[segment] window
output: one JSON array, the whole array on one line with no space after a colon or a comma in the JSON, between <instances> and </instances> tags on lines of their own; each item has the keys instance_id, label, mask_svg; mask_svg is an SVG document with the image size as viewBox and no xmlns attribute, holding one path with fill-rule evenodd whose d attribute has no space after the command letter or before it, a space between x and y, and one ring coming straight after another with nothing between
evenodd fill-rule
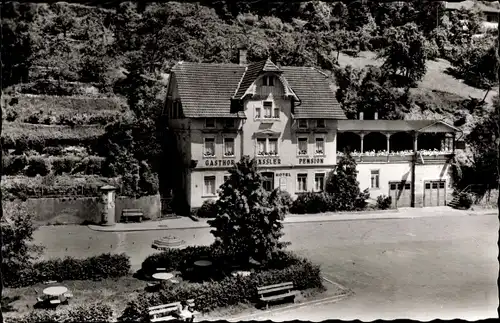
<instances>
[{"instance_id":1,"label":"window","mask_svg":"<svg viewBox=\"0 0 500 323\"><path fill-rule=\"evenodd\" d=\"M206 118L205 121L205 127L208 128L215 128L215 119L213 118Z\"/></svg>"},{"instance_id":2,"label":"window","mask_svg":"<svg viewBox=\"0 0 500 323\"><path fill-rule=\"evenodd\" d=\"M379 187L379 183L380 171L378 170L371 170L371 188L374 189L378 189Z\"/></svg>"},{"instance_id":3,"label":"window","mask_svg":"<svg viewBox=\"0 0 500 323\"><path fill-rule=\"evenodd\" d=\"M274 110L274 115L273 117L277 119L281 118L280 117L280 109L277 107L276 107L272 110Z\"/></svg>"},{"instance_id":4,"label":"window","mask_svg":"<svg viewBox=\"0 0 500 323\"><path fill-rule=\"evenodd\" d=\"M319 138L315 138L315 155L324 155L325 153L325 151L324 138L320 137Z\"/></svg>"},{"instance_id":5,"label":"window","mask_svg":"<svg viewBox=\"0 0 500 323\"><path fill-rule=\"evenodd\" d=\"M317 119L316 122L316 127L319 128L325 128L325 120L323 119Z\"/></svg>"},{"instance_id":6,"label":"window","mask_svg":"<svg viewBox=\"0 0 500 323\"><path fill-rule=\"evenodd\" d=\"M216 177L214 176L205 176L204 179L204 195L207 196L212 196L216 195Z\"/></svg>"},{"instance_id":7,"label":"window","mask_svg":"<svg viewBox=\"0 0 500 323\"><path fill-rule=\"evenodd\" d=\"M234 156L234 150L235 152L234 145L234 138L224 138L224 156Z\"/></svg>"},{"instance_id":8,"label":"window","mask_svg":"<svg viewBox=\"0 0 500 323\"><path fill-rule=\"evenodd\" d=\"M278 155L278 141L276 138L270 139L272 138L268 139L268 151L269 155Z\"/></svg>"},{"instance_id":9,"label":"window","mask_svg":"<svg viewBox=\"0 0 500 323\"><path fill-rule=\"evenodd\" d=\"M266 151L266 139L262 138L258 138L257 141L257 155L265 155Z\"/></svg>"},{"instance_id":10,"label":"window","mask_svg":"<svg viewBox=\"0 0 500 323\"><path fill-rule=\"evenodd\" d=\"M264 76L263 79L263 85L266 86L274 86L274 77L272 76Z\"/></svg>"},{"instance_id":11,"label":"window","mask_svg":"<svg viewBox=\"0 0 500 323\"><path fill-rule=\"evenodd\" d=\"M255 119L261 119L261 109L260 107L256 107L255 112Z\"/></svg>"},{"instance_id":12,"label":"window","mask_svg":"<svg viewBox=\"0 0 500 323\"><path fill-rule=\"evenodd\" d=\"M224 120L224 127L227 128L234 128L234 119L231 119L229 118Z\"/></svg>"},{"instance_id":13,"label":"window","mask_svg":"<svg viewBox=\"0 0 500 323\"><path fill-rule=\"evenodd\" d=\"M272 106L273 106L271 101L264 101L263 104L264 114L264 118L272 118Z\"/></svg>"},{"instance_id":14,"label":"window","mask_svg":"<svg viewBox=\"0 0 500 323\"><path fill-rule=\"evenodd\" d=\"M323 191L324 187L324 184L325 174L323 173L319 174L315 174L315 191L319 192Z\"/></svg>"},{"instance_id":15,"label":"window","mask_svg":"<svg viewBox=\"0 0 500 323\"><path fill-rule=\"evenodd\" d=\"M307 155L307 148L308 142L307 138L298 138L298 155Z\"/></svg>"},{"instance_id":16,"label":"window","mask_svg":"<svg viewBox=\"0 0 500 323\"><path fill-rule=\"evenodd\" d=\"M204 147L204 157L214 157L215 155L215 138L205 138Z\"/></svg>"},{"instance_id":17,"label":"window","mask_svg":"<svg viewBox=\"0 0 500 323\"><path fill-rule=\"evenodd\" d=\"M298 127L301 129L303 129L307 128L307 120L305 119L299 119L298 122Z\"/></svg>"},{"instance_id":18,"label":"window","mask_svg":"<svg viewBox=\"0 0 500 323\"><path fill-rule=\"evenodd\" d=\"M404 185L405 190L410 190L411 186L411 184L407 183Z\"/></svg>"},{"instance_id":19,"label":"window","mask_svg":"<svg viewBox=\"0 0 500 323\"><path fill-rule=\"evenodd\" d=\"M431 189L431 184L430 183L426 183L425 185L425 189Z\"/></svg>"},{"instance_id":20,"label":"window","mask_svg":"<svg viewBox=\"0 0 500 323\"><path fill-rule=\"evenodd\" d=\"M307 190L307 174L298 174L297 177L297 192L306 192Z\"/></svg>"},{"instance_id":21,"label":"window","mask_svg":"<svg viewBox=\"0 0 500 323\"><path fill-rule=\"evenodd\" d=\"M442 189L446 188L445 187L445 182L440 182L439 184L439 188Z\"/></svg>"},{"instance_id":22,"label":"window","mask_svg":"<svg viewBox=\"0 0 500 323\"><path fill-rule=\"evenodd\" d=\"M278 154L278 139L276 138L268 138L270 139L262 138L258 138L257 141L257 155L263 156L266 155L277 156Z\"/></svg>"}]
</instances>

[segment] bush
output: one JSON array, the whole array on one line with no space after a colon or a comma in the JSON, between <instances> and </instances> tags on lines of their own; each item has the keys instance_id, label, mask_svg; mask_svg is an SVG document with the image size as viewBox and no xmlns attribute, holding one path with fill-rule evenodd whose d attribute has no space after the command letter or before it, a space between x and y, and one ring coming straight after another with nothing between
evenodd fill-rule
<instances>
[{"instance_id":1,"label":"bush","mask_svg":"<svg viewBox=\"0 0 500 323\"><path fill-rule=\"evenodd\" d=\"M84 322L110 322L113 317L113 311L110 305L99 303L93 304L86 304L67 309L61 311L45 310L38 310L32 311L20 317L5 318L5 322L16 323L28 323L51 322L71 323Z\"/></svg>"},{"instance_id":2,"label":"bush","mask_svg":"<svg viewBox=\"0 0 500 323\"><path fill-rule=\"evenodd\" d=\"M30 177L34 177L38 175L44 176L48 174L50 170L49 171L49 166L45 158L39 156L35 156L28 159L28 163L27 167L25 171L25 175Z\"/></svg>"},{"instance_id":3,"label":"bush","mask_svg":"<svg viewBox=\"0 0 500 323\"><path fill-rule=\"evenodd\" d=\"M129 303L119 321L138 321L147 317L147 307L189 299L195 299L195 309L202 312L208 312L217 308L244 303L253 302L257 301L256 296L256 290L258 286L275 284L292 281L296 289L301 290L313 288L322 288L322 280L319 266L314 265L306 259L297 258L289 253L283 257L290 259L294 258L294 264L281 269L260 270L249 276L245 277L226 277L221 280L201 283L183 283L173 286L164 286L159 292L152 295L144 294L139 295L138 299Z\"/></svg>"},{"instance_id":4,"label":"bush","mask_svg":"<svg viewBox=\"0 0 500 323\"><path fill-rule=\"evenodd\" d=\"M54 259L46 260L34 263L30 269L28 266L22 275L12 275L4 281L7 287L19 287L28 286L50 280L60 281L69 280L97 280L127 276L130 271L130 262L129 257L125 254L113 255L115 254L100 254L102 255L81 259L67 257L63 259Z\"/></svg>"},{"instance_id":5,"label":"bush","mask_svg":"<svg viewBox=\"0 0 500 323\"><path fill-rule=\"evenodd\" d=\"M377 208L383 210L389 209L392 203L392 197L390 196L381 195L377 197Z\"/></svg>"},{"instance_id":6,"label":"bush","mask_svg":"<svg viewBox=\"0 0 500 323\"><path fill-rule=\"evenodd\" d=\"M202 218L215 218L217 215L217 210L216 201L212 199L203 202L202 206L197 210L196 216Z\"/></svg>"},{"instance_id":7,"label":"bush","mask_svg":"<svg viewBox=\"0 0 500 323\"><path fill-rule=\"evenodd\" d=\"M325 212L331 210L332 201L332 197L325 193L320 193L308 192L299 195L293 203L290 212L297 214L303 214L320 213Z\"/></svg>"},{"instance_id":8,"label":"bush","mask_svg":"<svg viewBox=\"0 0 500 323\"><path fill-rule=\"evenodd\" d=\"M73 157L65 156L66 157L61 157L51 158L51 168L55 175L70 174L72 173L72 171L80 161L82 159Z\"/></svg>"},{"instance_id":9,"label":"bush","mask_svg":"<svg viewBox=\"0 0 500 323\"><path fill-rule=\"evenodd\" d=\"M289 211L290 210L293 204L293 200L289 192L280 190L278 193L278 196L282 205L286 207Z\"/></svg>"},{"instance_id":10,"label":"bush","mask_svg":"<svg viewBox=\"0 0 500 323\"><path fill-rule=\"evenodd\" d=\"M474 201L474 195L470 193L466 192L461 192L459 193L458 194L458 203L455 208L462 209L469 209L472 205Z\"/></svg>"},{"instance_id":11,"label":"bush","mask_svg":"<svg viewBox=\"0 0 500 323\"><path fill-rule=\"evenodd\" d=\"M24 169L28 164L28 160L26 156L24 155L7 156L9 155L5 156L2 156L2 161L3 165L2 172L5 175L19 175L24 173Z\"/></svg>"},{"instance_id":12,"label":"bush","mask_svg":"<svg viewBox=\"0 0 500 323\"><path fill-rule=\"evenodd\" d=\"M182 249L169 249L165 251L148 256L143 262L141 266L141 270L144 275L149 276L155 273L158 270L155 268L164 268L168 271L177 271L181 270L184 264L202 257L213 255L213 247L209 246L198 246L190 247L192 246Z\"/></svg>"},{"instance_id":13,"label":"bush","mask_svg":"<svg viewBox=\"0 0 500 323\"><path fill-rule=\"evenodd\" d=\"M59 146L53 146L55 147L50 146L48 147L44 147L42 151L43 154L46 154L52 156L61 156L63 153L63 147Z\"/></svg>"}]
</instances>

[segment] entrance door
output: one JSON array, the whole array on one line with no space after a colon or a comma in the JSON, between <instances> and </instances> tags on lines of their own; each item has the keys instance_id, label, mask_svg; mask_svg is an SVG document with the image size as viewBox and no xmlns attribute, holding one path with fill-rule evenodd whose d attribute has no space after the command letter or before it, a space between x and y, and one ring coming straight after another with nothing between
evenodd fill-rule
<instances>
[{"instance_id":1,"label":"entrance door","mask_svg":"<svg viewBox=\"0 0 500 323\"><path fill-rule=\"evenodd\" d=\"M274 189L274 173L272 172L262 172L261 174L262 178L262 182L263 188L267 191L273 191Z\"/></svg>"},{"instance_id":2,"label":"entrance door","mask_svg":"<svg viewBox=\"0 0 500 323\"><path fill-rule=\"evenodd\" d=\"M441 180L433 180L431 181L425 181L424 186L424 206L442 206L446 205L446 188L445 181Z\"/></svg>"},{"instance_id":3,"label":"entrance door","mask_svg":"<svg viewBox=\"0 0 500 323\"><path fill-rule=\"evenodd\" d=\"M389 182L389 194L392 198L392 207L411 207L411 183L403 182Z\"/></svg>"}]
</instances>

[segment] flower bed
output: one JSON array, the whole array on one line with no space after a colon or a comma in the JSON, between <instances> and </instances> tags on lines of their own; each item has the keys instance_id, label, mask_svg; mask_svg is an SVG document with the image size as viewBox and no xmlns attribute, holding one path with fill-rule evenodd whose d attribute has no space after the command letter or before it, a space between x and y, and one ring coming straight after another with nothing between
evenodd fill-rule
<instances>
[{"instance_id":1,"label":"flower bed","mask_svg":"<svg viewBox=\"0 0 500 323\"><path fill-rule=\"evenodd\" d=\"M310 261L295 256L288 252L277 252L265 267L255 268L250 276L245 277L228 275L220 279L201 283L196 283L185 281L177 285L163 285L159 291L154 293L143 293L135 300L129 303L120 320L135 321L147 319L147 307L189 299L195 299L195 309L204 313L209 312L217 308L225 307L242 303L251 303L256 302L256 290L258 286L276 284L291 281L297 290L303 290L315 288L323 288L319 266L313 265ZM205 256L215 251L212 247L191 247L183 250L170 250L158 255L149 256L143 263L142 270L151 272L157 265L170 270L181 270L185 259L194 260L201 256ZM211 254L210 259L215 261L220 260L221 256Z\"/></svg>"}]
</instances>

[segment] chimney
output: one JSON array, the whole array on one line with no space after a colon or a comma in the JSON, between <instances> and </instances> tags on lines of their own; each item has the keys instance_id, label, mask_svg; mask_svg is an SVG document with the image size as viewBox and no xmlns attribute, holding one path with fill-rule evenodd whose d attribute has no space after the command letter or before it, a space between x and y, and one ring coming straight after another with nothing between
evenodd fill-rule
<instances>
[{"instance_id":1,"label":"chimney","mask_svg":"<svg viewBox=\"0 0 500 323\"><path fill-rule=\"evenodd\" d=\"M238 62L240 66L244 66L247 65L247 49L243 47L240 47L238 50Z\"/></svg>"},{"instance_id":2,"label":"chimney","mask_svg":"<svg viewBox=\"0 0 500 323\"><path fill-rule=\"evenodd\" d=\"M378 112L374 112L374 120L377 120L378 118Z\"/></svg>"},{"instance_id":3,"label":"chimney","mask_svg":"<svg viewBox=\"0 0 500 323\"><path fill-rule=\"evenodd\" d=\"M361 112L359 114L359 120L363 120L364 116L364 114L365 113Z\"/></svg>"}]
</instances>

